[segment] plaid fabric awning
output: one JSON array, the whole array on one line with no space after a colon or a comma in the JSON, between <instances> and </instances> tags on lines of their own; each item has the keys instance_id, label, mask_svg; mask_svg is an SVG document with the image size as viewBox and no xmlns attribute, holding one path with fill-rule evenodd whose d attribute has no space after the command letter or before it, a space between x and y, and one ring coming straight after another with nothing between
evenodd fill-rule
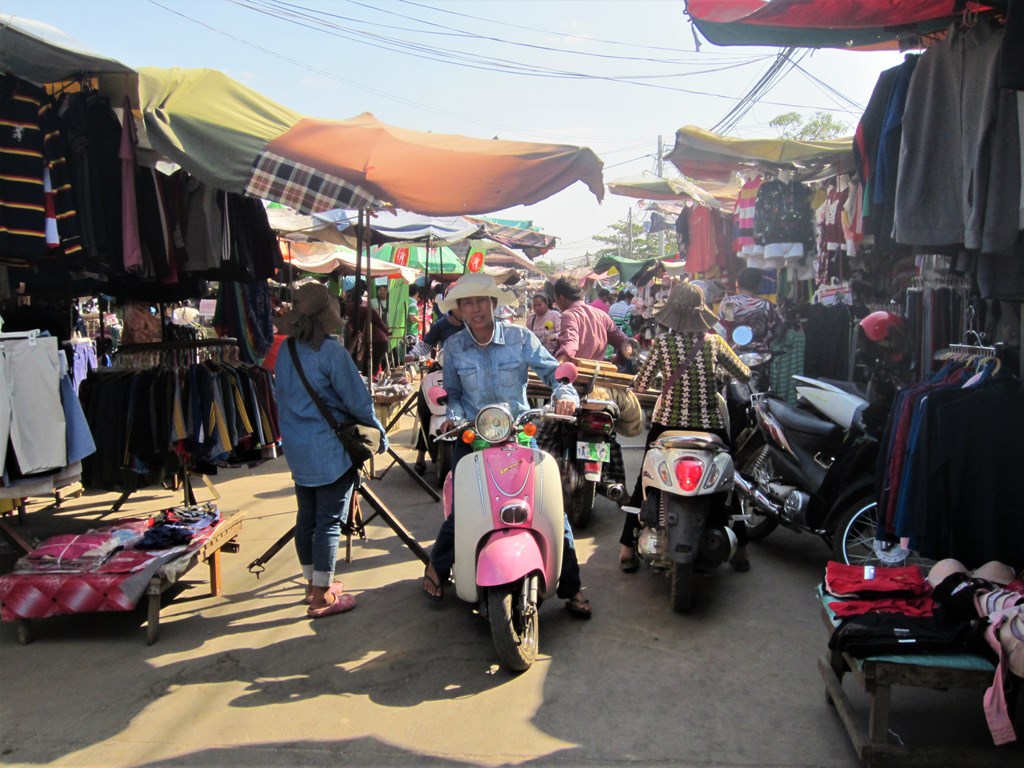
<instances>
[{"instance_id":1,"label":"plaid fabric awning","mask_svg":"<svg viewBox=\"0 0 1024 768\"><path fill-rule=\"evenodd\" d=\"M340 208L380 208L383 204L361 187L334 176L323 173L314 168L266 151L259 154L245 190L246 194L280 203L303 213L315 213Z\"/></svg>"},{"instance_id":2,"label":"plaid fabric awning","mask_svg":"<svg viewBox=\"0 0 1024 768\"><path fill-rule=\"evenodd\" d=\"M511 248L523 249L527 248L538 249L538 253L543 253L555 247L558 238L535 230L515 227L501 224L485 217L474 217L466 216L467 220L481 225L485 237Z\"/></svg>"}]
</instances>

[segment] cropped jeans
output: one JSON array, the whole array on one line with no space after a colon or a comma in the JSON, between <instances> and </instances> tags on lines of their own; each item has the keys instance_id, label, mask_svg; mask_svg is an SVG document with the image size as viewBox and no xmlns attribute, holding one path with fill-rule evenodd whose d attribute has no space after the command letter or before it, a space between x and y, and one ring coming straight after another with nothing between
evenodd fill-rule
<instances>
[{"instance_id":1,"label":"cropped jeans","mask_svg":"<svg viewBox=\"0 0 1024 768\"><path fill-rule=\"evenodd\" d=\"M295 531L295 546L303 576L316 587L329 587L333 579L336 563L339 539L342 525L346 522L357 472L351 469L333 482L319 486L304 486L296 484L295 489L298 506Z\"/></svg>"}]
</instances>

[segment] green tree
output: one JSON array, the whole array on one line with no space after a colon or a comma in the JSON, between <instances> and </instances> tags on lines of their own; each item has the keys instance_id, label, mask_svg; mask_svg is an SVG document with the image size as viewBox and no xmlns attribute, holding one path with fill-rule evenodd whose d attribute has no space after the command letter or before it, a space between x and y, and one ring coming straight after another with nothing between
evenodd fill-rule
<instances>
[{"instance_id":1,"label":"green tree","mask_svg":"<svg viewBox=\"0 0 1024 768\"><path fill-rule=\"evenodd\" d=\"M550 276L551 275L562 268L560 265L545 261L537 261L533 263L535 267L546 275Z\"/></svg>"},{"instance_id":2,"label":"green tree","mask_svg":"<svg viewBox=\"0 0 1024 768\"><path fill-rule=\"evenodd\" d=\"M633 219L632 226L628 219L611 224L612 233L608 235L595 235L592 239L604 245L595 254L597 259L606 256L628 257L638 259L656 258L659 254L659 241L657 233L651 234L645 233L642 224ZM673 255L677 249L673 232L665 232L666 255Z\"/></svg>"},{"instance_id":3,"label":"green tree","mask_svg":"<svg viewBox=\"0 0 1024 768\"><path fill-rule=\"evenodd\" d=\"M830 112L820 111L811 116L803 115L797 112L789 112L781 114L770 121L769 125L775 128L781 138L803 140L821 140L832 139L849 134L852 128L849 124L836 119Z\"/></svg>"}]
</instances>

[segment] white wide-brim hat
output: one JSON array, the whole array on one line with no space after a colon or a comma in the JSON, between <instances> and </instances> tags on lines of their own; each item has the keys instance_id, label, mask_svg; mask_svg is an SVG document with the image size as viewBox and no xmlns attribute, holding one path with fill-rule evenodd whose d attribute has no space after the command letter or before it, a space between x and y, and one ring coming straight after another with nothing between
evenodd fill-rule
<instances>
[{"instance_id":1,"label":"white wide-brim hat","mask_svg":"<svg viewBox=\"0 0 1024 768\"><path fill-rule=\"evenodd\" d=\"M447 291L444 298L437 303L440 311L446 314L457 307L458 299L481 296L496 298L498 306L515 306L518 302L513 293L499 286L492 276L480 273L467 273L458 279Z\"/></svg>"}]
</instances>

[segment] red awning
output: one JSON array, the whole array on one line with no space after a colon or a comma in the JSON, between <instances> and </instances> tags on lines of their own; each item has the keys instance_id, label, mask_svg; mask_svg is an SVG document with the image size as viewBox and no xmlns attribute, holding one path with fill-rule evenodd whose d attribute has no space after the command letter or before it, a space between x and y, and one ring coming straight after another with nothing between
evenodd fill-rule
<instances>
[{"instance_id":1,"label":"red awning","mask_svg":"<svg viewBox=\"0 0 1024 768\"><path fill-rule=\"evenodd\" d=\"M957 17L955 0L770 0L687 0L687 12L705 38L718 45L754 45L851 48L889 44L895 48L900 37L941 30ZM992 9L990 3L967 1L968 10L981 11Z\"/></svg>"}]
</instances>

